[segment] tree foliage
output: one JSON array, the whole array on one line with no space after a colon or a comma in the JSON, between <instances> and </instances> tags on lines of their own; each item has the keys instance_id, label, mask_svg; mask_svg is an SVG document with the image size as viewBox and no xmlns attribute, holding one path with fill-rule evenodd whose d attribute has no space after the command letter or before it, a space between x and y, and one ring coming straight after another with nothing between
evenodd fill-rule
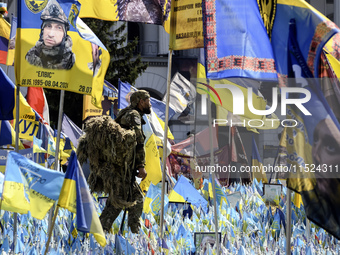
<instances>
[{"instance_id":1,"label":"tree foliage","mask_svg":"<svg viewBox=\"0 0 340 255\"><path fill-rule=\"evenodd\" d=\"M112 29L114 22L106 21L95 19L83 19L83 20L97 36L109 51L111 59L108 69L106 73L105 79L118 88L118 81L119 79L125 82L128 82L133 85L140 74L146 70L147 64L143 63L140 55L134 55L134 52L138 44L138 38L131 42L126 43L127 41L127 34L125 33L126 23L122 23L118 28ZM81 128L82 122L83 100L83 95L66 91L65 94L64 113ZM60 91L50 90L45 90L46 96L49 104L50 112L51 126L57 128L59 105L60 95Z\"/></svg>"}]
</instances>

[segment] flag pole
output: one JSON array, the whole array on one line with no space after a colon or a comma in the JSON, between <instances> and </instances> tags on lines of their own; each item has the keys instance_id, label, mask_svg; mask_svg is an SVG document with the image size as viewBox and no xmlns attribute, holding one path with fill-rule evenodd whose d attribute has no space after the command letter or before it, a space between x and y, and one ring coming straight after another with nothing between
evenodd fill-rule
<instances>
[{"instance_id":1,"label":"flag pole","mask_svg":"<svg viewBox=\"0 0 340 255\"><path fill-rule=\"evenodd\" d=\"M20 93L20 84L18 83L16 87L16 93L15 98L16 96L16 103L15 101L16 107L16 114L15 119L16 117L15 128L15 152L19 153L19 119ZM14 250L15 250L17 239L17 213L14 213L13 215L14 219L13 226L13 240ZM17 1L13 1L14 5L14 12L17 13Z\"/></svg>"},{"instance_id":2,"label":"flag pole","mask_svg":"<svg viewBox=\"0 0 340 255\"><path fill-rule=\"evenodd\" d=\"M169 48L168 65L167 84L166 97L165 120L164 131L163 150L162 167L163 165L162 172L162 181L161 200L161 204L160 225L160 235L161 241L163 238L163 233L164 211L164 207L165 185L165 177L167 173L166 165L167 151L168 130L169 109L170 93L171 72L172 58L173 50Z\"/></svg>"},{"instance_id":3,"label":"flag pole","mask_svg":"<svg viewBox=\"0 0 340 255\"><path fill-rule=\"evenodd\" d=\"M19 109L20 103L19 105L20 99L20 86L21 85L17 84L16 89L16 115L15 120L16 118L15 125L15 152L19 153ZM14 248L15 250L17 239L17 213L14 213L13 215L14 219L13 226L13 240Z\"/></svg>"},{"instance_id":4,"label":"flag pole","mask_svg":"<svg viewBox=\"0 0 340 255\"><path fill-rule=\"evenodd\" d=\"M219 245L218 230L219 224L218 226L217 209L217 201L216 192L215 175L215 171L212 171L211 176L212 174L212 182L213 200L214 212L215 230L215 234L216 254L219 254ZM211 113L212 115L211 106L211 102L209 92L208 95L208 101L207 106L208 114L209 128L209 132L210 152L210 166L213 166L215 162L214 161L213 141L212 124L212 118ZM208 87L208 91L210 90Z\"/></svg>"},{"instance_id":5,"label":"flag pole","mask_svg":"<svg viewBox=\"0 0 340 255\"><path fill-rule=\"evenodd\" d=\"M64 90L61 90L59 108L58 123L57 136L56 143L55 160L55 170L59 171L59 161L60 139L62 123L63 109L64 102L65 92Z\"/></svg>"},{"instance_id":6,"label":"flag pole","mask_svg":"<svg viewBox=\"0 0 340 255\"><path fill-rule=\"evenodd\" d=\"M231 163L232 153L232 147L231 143L232 139L231 135L232 137L231 128L233 127L229 126L228 131L228 147L229 161L229 165L231 165L232 161ZM231 173L229 171L227 180L227 184L229 187L230 175ZM229 115L229 112L228 113Z\"/></svg>"},{"instance_id":7,"label":"flag pole","mask_svg":"<svg viewBox=\"0 0 340 255\"><path fill-rule=\"evenodd\" d=\"M309 219L307 217L306 222L306 230L307 234L306 232L307 244L310 240L310 233L311 229L310 231L311 224Z\"/></svg>"},{"instance_id":8,"label":"flag pole","mask_svg":"<svg viewBox=\"0 0 340 255\"><path fill-rule=\"evenodd\" d=\"M50 244L53 229L56 219L57 213L58 215L59 206L57 205L54 213L50 228L49 227L48 235L48 239L47 241L45 250L44 255L46 255L48 252L49 246L49 242Z\"/></svg>"},{"instance_id":9,"label":"flag pole","mask_svg":"<svg viewBox=\"0 0 340 255\"><path fill-rule=\"evenodd\" d=\"M59 109L58 122L58 127L56 143L55 158L55 164L54 168L57 172L59 168L59 152L60 138L62 122L62 118L64 101L65 91L63 90L61 90L60 97ZM57 215L53 215L53 210L54 206L52 206L51 210L50 208L48 227L48 231L50 232L53 227L54 223L52 218L53 218ZM56 211L57 212L58 212L57 208Z\"/></svg>"},{"instance_id":10,"label":"flag pole","mask_svg":"<svg viewBox=\"0 0 340 255\"><path fill-rule=\"evenodd\" d=\"M291 255L291 249L290 245L291 241L291 220L292 216L291 199L291 191L287 186L287 196L286 219L286 227L287 225L286 232L286 255Z\"/></svg>"}]
</instances>

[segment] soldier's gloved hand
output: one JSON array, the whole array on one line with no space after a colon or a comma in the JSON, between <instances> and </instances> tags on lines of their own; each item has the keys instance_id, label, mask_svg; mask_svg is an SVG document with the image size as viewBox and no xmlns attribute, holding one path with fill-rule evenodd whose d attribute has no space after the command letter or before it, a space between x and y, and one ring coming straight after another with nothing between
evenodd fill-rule
<instances>
[{"instance_id":1,"label":"soldier's gloved hand","mask_svg":"<svg viewBox=\"0 0 340 255\"><path fill-rule=\"evenodd\" d=\"M140 178L142 178L143 181L147 175L147 173L144 167L140 167L139 169L138 167L138 173L137 177Z\"/></svg>"}]
</instances>

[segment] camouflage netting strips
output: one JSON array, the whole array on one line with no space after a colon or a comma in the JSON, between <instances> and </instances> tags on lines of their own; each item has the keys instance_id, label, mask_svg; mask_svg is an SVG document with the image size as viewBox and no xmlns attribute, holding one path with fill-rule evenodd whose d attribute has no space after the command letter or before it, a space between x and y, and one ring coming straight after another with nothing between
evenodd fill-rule
<instances>
[{"instance_id":1,"label":"camouflage netting strips","mask_svg":"<svg viewBox=\"0 0 340 255\"><path fill-rule=\"evenodd\" d=\"M77 150L77 154L80 164L84 163L89 159L91 172L88 181L90 188L92 192L104 192L109 194L109 199L113 206L117 208L127 208L136 204L136 201L126 202L127 198L128 190L131 186L131 162L133 161L134 147L136 146L135 131L124 129L110 117L106 116L98 116L90 119L86 124L85 134L79 138L79 142ZM126 194L126 197L119 196L118 194Z\"/></svg>"}]
</instances>

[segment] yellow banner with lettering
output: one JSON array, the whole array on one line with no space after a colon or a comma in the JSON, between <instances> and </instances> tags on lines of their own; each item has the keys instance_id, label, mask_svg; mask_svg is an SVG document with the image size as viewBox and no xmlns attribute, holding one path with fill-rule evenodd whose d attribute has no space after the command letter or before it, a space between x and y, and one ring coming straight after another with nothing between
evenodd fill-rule
<instances>
[{"instance_id":1,"label":"yellow banner with lettering","mask_svg":"<svg viewBox=\"0 0 340 255\"><path fill-rule=\"evenodd\" d=\"M182 50L196 48L200 48L204 47L203 31L202 10L202 1L198 0L180 0L176 1L172 1L171 17L170 40L170 49L175 50Z\"/></svg>"}]
</instances>

